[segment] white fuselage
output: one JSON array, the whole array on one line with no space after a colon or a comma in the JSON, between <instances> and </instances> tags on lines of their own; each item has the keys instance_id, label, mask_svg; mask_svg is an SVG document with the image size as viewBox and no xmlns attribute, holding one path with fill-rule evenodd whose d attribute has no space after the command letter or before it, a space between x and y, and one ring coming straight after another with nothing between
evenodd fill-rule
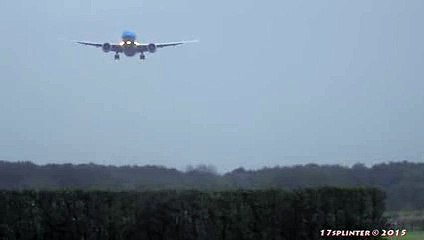
<instances>
[{"instance_id":1,"label":"white fuselage","mask_svg":"<svg viewBox=\"0 0 424 240\"><path fill-rule=\"evenodd\" d=\"M123 40L120 44L123 48L123 53L127 56L131 57L137 54L137 46L140 45L140 44L135 41L125 40Z\"/></svg>"}]
</instances>

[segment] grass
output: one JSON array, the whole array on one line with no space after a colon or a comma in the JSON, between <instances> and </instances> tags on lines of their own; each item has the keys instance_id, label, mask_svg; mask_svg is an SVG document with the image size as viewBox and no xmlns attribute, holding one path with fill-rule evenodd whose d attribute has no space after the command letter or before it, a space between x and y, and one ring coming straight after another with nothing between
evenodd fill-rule
<instances>
[{"instance_id":1,"label":"grass","mask_svg":"<svg viewBox=\"0 0 424 240\"><path fill-rule=\"evenodd\" d=\"M393 237L387 239L389 240L401 239L404 240L424 240L424 231L419 231L415 232L409 232L403 237Z\"/></svg>"},{"instance_id":2,"label":"grass","mask_svg":"<svg viewBox=\"0 0 424 240\"><path fill-rule=\"evenodd\" d=\"M424 210L417 210L413 211L398 211L386 212L385 215L391 223L395 222L400 224L399 229L415 229L420 227L424 227ZM398 239L409 240L424 240L424 229L419 231L412 231L408 232L404 237L397 237L385 238L388 240L394 240Z\"/></svg>"}]
</instances>

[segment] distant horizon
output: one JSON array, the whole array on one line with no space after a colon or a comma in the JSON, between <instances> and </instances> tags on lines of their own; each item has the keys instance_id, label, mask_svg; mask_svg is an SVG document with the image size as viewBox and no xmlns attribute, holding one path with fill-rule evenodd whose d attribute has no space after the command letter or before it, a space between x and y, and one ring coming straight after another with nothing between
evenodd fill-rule
<instances>
[{"instance_id":1,"label":"distant horizon","mask_svg":"<svg viewBox=\"0 0 424 240\"><path fill-rule=\"evenodd\" d=\"M364 166L369 169L373 167L378 165L391 164L406 163L411 164L424 164L424 162L418 161L409 160L389 161L384 161L371 164L367 164L362 162L357 162L349 165L345 165L338 163L313 163L313 162L301 164L285 165L265 166L257 168L248 168L241 166L225 171L221 171L212 164L207 164L189 165L182 169L168 166L151 164L143 164L145 165L137 164L105 164L93 162L84 162L76 163L66 162L60 163L56 162L40 163L28 160L24 160L12 161L8 160L0 159L0 164L1 162L8 163L29 163L41 167L51 165L71 165L75 166L86 165L92 165L109 167L154 167L163 168L171 170L176 170L182 172L187 172L189 168L195 169L198 167L210 167L214 168L218 174L226 174L238 169L243 169L247 171L256 171L271 168L291 168L299 166L303 167L304 166L312 165L323 166L337 166L351 169L355 165L360 164Z\"/></svg>"}]
</instances>

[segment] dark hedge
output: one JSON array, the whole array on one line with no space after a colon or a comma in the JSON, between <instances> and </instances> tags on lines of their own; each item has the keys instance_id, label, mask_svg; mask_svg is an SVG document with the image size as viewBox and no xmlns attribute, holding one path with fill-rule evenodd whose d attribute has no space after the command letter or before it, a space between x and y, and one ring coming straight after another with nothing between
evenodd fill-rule
<instances>
[{"instance_id":1,"label":"dark hedge","mask_svg":"<svg viewBox=\"0 0 424 240\"><path fill-rule=\"evenodd\" d=\"M377 189L362 188L354 189L328 188L317 188L292 191L271 190L210 192L192 191L105 192L97 191L0 191L0 239L13 240L17 239L40 240L88 240L92 239L129 240L192 240L196 239L215 240L265 239L269 240L326 239L320 237L320 229L330 229L353 230L383 228L385 221L383 217L385 194Z\"/></svg>"}]
</instances>

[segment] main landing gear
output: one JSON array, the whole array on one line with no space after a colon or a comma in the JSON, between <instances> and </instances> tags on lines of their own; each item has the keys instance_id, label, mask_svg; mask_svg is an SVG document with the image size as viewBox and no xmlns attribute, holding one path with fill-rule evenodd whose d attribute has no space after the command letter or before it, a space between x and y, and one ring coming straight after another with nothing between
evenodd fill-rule
<instances>
[{"instance_id":1,"label":"main landing gear","mask_svg":"<svg viewBox=\"0 0 424 240\"><path fill-rule=\"evenodd\" d=\"M120 57L119 53L115 53L114 58L115 60L119 60L120 58ZM145 60L146 56L144 54L140 54L140 60Z\"/></svg>"}]
</instances>

